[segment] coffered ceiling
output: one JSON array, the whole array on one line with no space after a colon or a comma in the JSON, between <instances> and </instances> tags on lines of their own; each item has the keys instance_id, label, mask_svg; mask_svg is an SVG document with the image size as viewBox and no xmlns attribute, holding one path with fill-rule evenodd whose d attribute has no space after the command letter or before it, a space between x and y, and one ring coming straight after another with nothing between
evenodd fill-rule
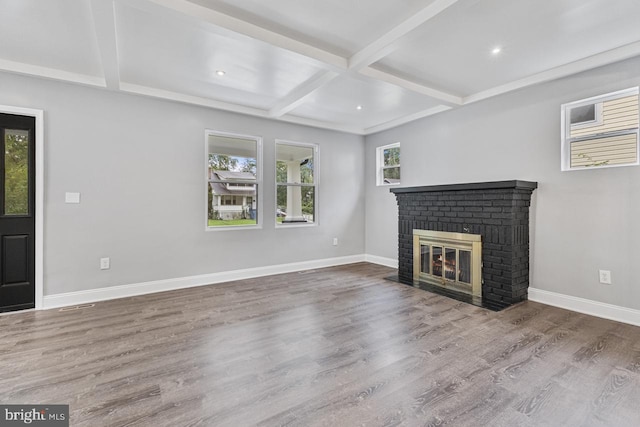
<instances>
[{"instance_id":1,"label":"coffered ceiling","mask_svg":"<svg viewBox=\"0 0 640 427\"><path fill-rule=\"evenodd\" d=\"M192 0L0 0L0 70L81 84L359 134L369 134L496 95L640 55L640 0Z\"/></svg>"}]
</instances>

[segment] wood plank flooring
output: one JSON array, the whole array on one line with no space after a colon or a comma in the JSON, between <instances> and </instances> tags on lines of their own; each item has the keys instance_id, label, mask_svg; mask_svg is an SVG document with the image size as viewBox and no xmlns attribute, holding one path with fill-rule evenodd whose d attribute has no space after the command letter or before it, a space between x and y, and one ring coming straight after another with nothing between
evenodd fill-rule
<instances>
[{"instance_id":1,"label":"wood plank flooring","mask_svg":"<svg viewBox=\"0 0 640 427\"><path fill-rule=\"evenodd\" d=\"M497 313L382 279L393 270L367 263L266 277L98 303L92 308L63 312L52 310L0 316L0 403L70 403L71 426L549 426L640 426L640 328L530 302L526 302Z\"/></svg>"}]
</instances>

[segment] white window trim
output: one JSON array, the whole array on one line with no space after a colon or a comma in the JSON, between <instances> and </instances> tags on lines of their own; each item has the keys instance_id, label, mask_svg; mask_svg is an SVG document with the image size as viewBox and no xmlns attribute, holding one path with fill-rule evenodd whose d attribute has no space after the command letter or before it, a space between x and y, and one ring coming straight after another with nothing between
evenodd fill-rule
<instances>
[{"instance_id":1,"label":"white window trim","mask_svg":"<svg viewBox=\"0 0 640 427\"><path fill-rule=\"evenodd\" d=\"M401 168L402 160L399 165L387 167L384 166L384 150L391 148L400 148L400 142L396 142L394 143L382 146L376 148L376 186L392 186L401 184L401 177L400 182L396 183L385 183L384 180L383 170L393 168L400 168L400 172L402 170Z\"/></svg>"},{"instance_id":2,"label":"white window trim","mask_svg":"<svg viewBox=\"0 0 640 427\"><path fill-rule=\"evenodd\" d=\"M263 175L262 152L262 137L251 135L218 131L217 130L205 129L204 147L205 151L204 168L205 185L204 192L204 203L205 231L222 231L241 230L262 229L264 212L263 205ZM257 200L257 209L258 215L256 224L246 225L212 227L208 225L208 196L209 176L209 158L208 139L210 135L215 135L219 136L253 140L256 141L256 166L257 170L256 177L256 184L258 189L256 194Z\"/></svg>"},{"instance_id":3,"label":"white window trim","mask_svg":"<svg viewBox=\"0 0 640 427\"><path fill-rule=\"evenodd\" d=\"M639 86L625 89L579 100L567 103L561 105L561 171L566 172L611 168L634 166L640 165L640 135L637 129L635 132L637 148L639 154L636 162L632 163L583 167L571 167L571 163L570 144L571 140L568 136L572 126L567 126L570 121L568 114L570 108L597 103L601 105L606 101L631 95L639 95L640 90ZM574 129L583 126L578 124L578 127L573 127Z\"/></svg>"},{"instance_id":4,"label":"white window trim","mask_svg":"<svg viewBox=\"0 0 640 427\"><path fill-rule=\"evenodd\" d=\"M283 144L290 145L313 148L314 152L314 168L313 172L314 176L314 223L309 223L281 224L277 222L277 217L274 217L274 220L276 229L284 229L310 227L317 227L319 223L319 166L320 162L319 157L319 145L314 143L308 143L279 139L275 139L274 154L275 156L277 152L277 144ZM275 162L274 164L274 181L275 185L274 198L275 207L277 210L277 188L279 183L277 181L277 175L275 172Z\"/></svg>"}]
</instances>

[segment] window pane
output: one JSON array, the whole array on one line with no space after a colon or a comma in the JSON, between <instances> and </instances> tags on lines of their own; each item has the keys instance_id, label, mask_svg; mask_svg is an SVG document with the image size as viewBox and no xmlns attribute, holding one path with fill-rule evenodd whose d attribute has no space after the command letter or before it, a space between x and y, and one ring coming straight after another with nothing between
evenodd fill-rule
<instances>
[{"instance_id":1,"label":"window pane","mask_svg":"<svg viewBox=\"0 0 640 427\"><path fill-rule=\"evenodd\" d=\"M208 161L209 167L208 186L208 227L229 226L256 225L258 220L257 205L258 184L256 179L257 173L257 141L253 139L211 134L208 138Z\"/></svg>"},{"instance_id":2,"label":"window pane","mask_svg":"<svg viewBox=\"0 0 640 427\"><path fill-rule=\"evenodd\" d=\"M384 162L384 166L393 166L400 165L400 147L394 147L392 148L388 148L384 150L383 154Z\"/></svg>"},{"instance_id":3,"label":"window pane","mask_svg":"<svg viewBox=\"0 0 640 427\"><path fill-rule=\"evenodd\" d=\"M383 169L383 177L384 183L388 184L397 183L400 181L400 167L393 167L391 168Z\"/></svg>"},{"instance_id":4,"label":"window pane","mask_svg":"<svg viewBox=\"0 0 640 427\"><path fill-rule=\"evenodd\" d=\"M257 225L257 193L258 185L254 185L252 194L239 196L224 194L218 194L214 189L219 183L210 182L208 188L208 197L209 201L208 206L208 226L212 227L221 226L230 226L253 225Z\"/></svg>"},{"instance_id":5,"label":"window pane","mask_svg":"<svg viewBox=\"0 0 640 427\"><path fill-rule=\"evenodd\" d=\"M315 187L311 186L306 186L279 184L277 187L277 195L276 218L278 223L286 224L299 223L313 223L315 219Z\"/></svg>"},{"instance_id":6,"label":"window pane","mask_svg":"<svg viewBox=\"0 0 640 427\"><path fill-rule=\"evenodd\" d=\"M572 108L570 112L570 118L571 124L576 124L584 122L594 121L596 120L595 113L596 109L594 103L589 105L581 106Z\"/></svg>"},{"instance_id":7,"label":"window pane","mask_svg":"<svg viewBox=\"0 0 640 427\"><path fill-rule=\"evenodd\" d=\"M279 143L276 146L276 181L279 183L295 183L314 184L314 147L308 146L302 146Z\"/></svg>"},{"instance_id":8,"label":"window pane","mask_svg":"<svg viewBox=\"0 0 640 427\"><path fill-rule=\"evenodd\" d=\"M11 130L7 129L5 132L4 146L5 150L5 201L5 215L27 215L29 212L29 163L28 159L29 155L29 132L25 130Z\"/></svg>"}]
</instances>

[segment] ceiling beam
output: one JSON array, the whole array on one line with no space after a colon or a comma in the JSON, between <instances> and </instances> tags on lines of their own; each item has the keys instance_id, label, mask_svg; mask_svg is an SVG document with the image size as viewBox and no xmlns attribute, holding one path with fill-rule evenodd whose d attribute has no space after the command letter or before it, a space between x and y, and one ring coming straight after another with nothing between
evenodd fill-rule
<instances>
[{"instance_id":1,"label":"ceiling beam","mask_svg":"<svg viewBox=\"0 0 640 427\"><path fill-rule=\"evenodd\" d=\"M119 89L123 92L155 98L168 100L181 103L206 107L264 118L270 118L268 111L258 108L214 100L213 99L184 94L146 86L122 82ZM280 121L333 130L362 135L364 134L364 130L356 127L324 122L317 120L285 115L277 118Z\"/></svg>"},{"instance_id":2,"label":"ceiling beam","mask_svg":"<svg viewBox=\"0 0 640 427\"><path fill-rule=\"evenodd\" d=\"M319 88L323 86L338 76L338 73L331 71L320 71L309 79L298 86L286 96L278 101L269 111L269 116L274 117L282 116L295 108L299 105L304 102L304 100Z\"/></svg>"},{"instance_id":3,"label":"ceiling beam","mask_svg":"<svg viewBox=\"0 0 640 427\"><path fill-rule=\"evenodd\" d=\"M18 74L22 74L74 83L91 86L105 87L105 81L102 77L86 75L52 68L12 61L3 59L0 59L0 71L5 71Z\"/></svg>"},{"instance_id":4,"label":"ceiling beam","mask_svg":"<svg viewBox=\"0 0 640 427\"><path fill-rule=\"evenodd\" d=\"M120 80L115 21L115 6L113 0L92 0L90 2L93 20L101 61L106 87L112 90L119 90Z\"/></svg>"},{"instance_id":5,"label":"ceiling beam","mask_svg":"<svg viewBox=\"0 0 640 427\"><path fill-rule=\"evenodd\" d=\"M144 1L134 0L124 0L139 8L146 9L144 3L152 3L194 19L214 25L268 44L272 46L294 52L317 61L334 70L345 70L347 66L347 59L343 57L295 39L223 13L185 0L148 0Z\"/></svg>"},{"instance_id":6,"label":"ceiling beam","mask_svg":"<svg viewBox=\"0 0 640 427\"><path fill-rule=\"evenodd\" d=\"M357 71L374 63L388 55L397 48L398 41L407 34L436 16L460 0L436 0L398 25L376 40L371 43L349 58L348 65L348 69Z\"/></svg>"},{"instance_id":7,"label":"ceiling beam","mask_svg":"<svg viewBox=\"0 0 640 427\"><path fill-rule=\"evenodd\" d=\"M390 73L369 67L360 70L360 73L373 79L383 81L423 95L425 95L438 100L450 106L458 106L463 104L463 99L461 97L426 86L417 83L400 77Z\"/></svg>"},{"instance_id":8,"label":"ceiling beam","mask_svg":"<svg viewBox=\"0 0 640 427\"><path fill-rule=\"evenodd\" d=\"M400 117L390 121L371 127L365 129L364 131L365 135L368 135L379 132L396 127L409 122L433 115L446 111L451 110L453 107L445 105L439 105L429 109L421 111L415 113Z\"/></svg>"}]
</instances>

